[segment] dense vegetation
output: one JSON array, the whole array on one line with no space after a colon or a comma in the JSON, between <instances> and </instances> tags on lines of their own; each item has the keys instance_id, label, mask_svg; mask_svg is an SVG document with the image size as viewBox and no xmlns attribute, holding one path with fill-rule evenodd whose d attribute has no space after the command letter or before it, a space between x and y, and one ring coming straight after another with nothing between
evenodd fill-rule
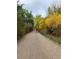
<instances>
[{"instance_id":1,"label":"dense vegetation","mask_svg":"<svg viewBox=\"0 0 79 59\"><path fill-rule=\"evenodd\" d=\"M51 4L51 7L48 7L48 13L47 17L43 18L43 17L40 16L42 15L36 15L36 17L33 17L32 12L27 11L29 10L23 9L23 5L21 4L22 5L18 4L17 5L17 38L19 39L24 35L29 32L30 32L34 29L35 29L39 32L47 37L51 38L50 39L55 41L59 43L60 45L61 41L60 38L61 40L61 7L52 6Z\"/></svg>"},{"instance_id":2,"label":"dense vegetation","mask_svg":"<svg viewBox=\"0 0 79 59\"><path fill-rule=\"evenodd\" d=\"M52 40L53 40L60 44L61 42L61 7L57 7L56 9L55 5L53 8L55 9L53 11L52 8L49 7L48 10L48 16L44 18L43 19L40 15L36 16L34 20L35 20L35 24L37 24L35 26L36 30L44 35Z\"/></svg>"},{"instance_id":3,"label":"dense vegetation","mask_svg":"<svg viewBox=\"0 0 79 59\"><path fill-rule=\"evenodd\" d=\"M34 22L32 13L25 9L23 9L23 5L17 4L17 39L19 39L25 34L33 30Z\"/></svg>"}]
</instances>

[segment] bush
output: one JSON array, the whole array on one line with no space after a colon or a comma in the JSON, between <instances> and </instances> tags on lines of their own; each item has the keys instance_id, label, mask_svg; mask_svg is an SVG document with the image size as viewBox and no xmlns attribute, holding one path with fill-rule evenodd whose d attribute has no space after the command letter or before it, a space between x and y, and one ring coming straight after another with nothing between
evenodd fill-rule
<instances>
[{"instance_id":1,"label":"bush","mask_svg":"<svg viewBox=\"0 0 79 59\"><path fill-rule=\"evenodd\" d=\"M22 8L23 5L19 5L18 3L17 8L17 39L19 39L27 33L33 30L34 23L32 13L30 12L28 12L28 10Z\"/></svg>"}]
</instances>

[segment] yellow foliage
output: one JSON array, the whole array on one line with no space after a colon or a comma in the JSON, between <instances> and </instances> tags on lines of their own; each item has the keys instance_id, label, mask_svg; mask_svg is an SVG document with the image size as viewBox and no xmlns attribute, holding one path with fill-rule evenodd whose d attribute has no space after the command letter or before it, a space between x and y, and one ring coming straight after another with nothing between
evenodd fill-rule
<instances>
[{"instance_id":1,"label":"yellow foliage","mask_svg":"<svg viewBox=\"0 0 79 59\"><path fill-rule=\"evenodd\" d=\"M46 25L45 27L45 20L43 19L39 21L39 29L42 29L40 30L45 29Z\"/></svg>"},{"instance_id":2,"label":"yellow foliage","mask_svg":"<svg viewBox=\"0 0 79 59\"><path fill-rule=\"evenodd\" d=\"M61 22L61 14L55 13L52 15L48 15L48 16L45 21L45 24L49 27L55 27L56 28Z\"/></svg>"},{"instance_id":3,"label":"yellow foliage","mask_svg":"<svg viewBox=\"0 0 79 59\"><path fill-rule=\"evenodd\" d=\"M37 29L42 30L47 28L45 27L47 27L51 28L49 27L57 28L60 23L61 25L61 14L57 13L53 13L55 14L50 14L45 18L36 18L35 21L35 25Z\"/></svg>"}]
</instances>

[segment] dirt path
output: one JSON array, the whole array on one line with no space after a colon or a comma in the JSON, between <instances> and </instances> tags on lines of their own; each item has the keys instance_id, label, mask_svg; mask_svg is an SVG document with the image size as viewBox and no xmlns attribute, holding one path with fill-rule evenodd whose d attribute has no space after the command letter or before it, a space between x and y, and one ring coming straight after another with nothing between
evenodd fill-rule
<instances>
[{"instance_id":1,"label":"dirt path","mask_svg":"<svg viewBox=\"0 0 79 59\"><path fill-rule=\"evenodd\" d=\"M17 59L62 59L60 58L61 56L61 51L60 46L51 41L43 36L39 33L33 32L31 32L31 33L25 36L17 45Z\"/></svg>"}]
</instances>

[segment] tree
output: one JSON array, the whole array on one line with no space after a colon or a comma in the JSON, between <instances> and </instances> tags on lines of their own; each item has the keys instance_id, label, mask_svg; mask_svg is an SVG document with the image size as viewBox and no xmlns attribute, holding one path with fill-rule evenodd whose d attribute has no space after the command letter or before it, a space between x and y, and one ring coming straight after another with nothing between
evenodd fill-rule
<instances>
[{"instance_id":1,"label":"tree","mask_svg":"<svg viewBox=\"0 0 79 59\"><path fill-rule=\"evenodd\" d=\"M42 30L46 29L45 19L41 19L39 22L39 29Z\"/></svg>"},{"instance_id":2,"label":"tree","mask_svg":"<svg viewBox=\"0 0 79 59\"><path fill-rule=\"evenodd\" d=\"M39 23L42 18L41 19L41 15L37 15L34 20L35 22L35 28L38 29L39 29Z\"/></svg>"},{"instance_id":3,"label":"tree","mask_svg":"<svg viewBox=\"0 0 79 59\"><path fill-rule=\"evenodd\" d=\"M53 12L49 6L48 8L48 15L51 14L53 14Z\"/></svg>"},{"instance_id":4,"label":"tree","mask_svg":"<svg viewBox=\"0 0 79 59\"><path fill-rule=\"evenodd\" d=\"M18 39L24 35L25 34L25 30L24 17L24 13L25 13L23 8L22 10L22 5L17 4L17 37Z\"/></svg>"},{"instance_id":5,"label":"tree","mask_svg":"<svg viewBox=\"0 0 79 59\"><path fill-rule=\"evenodd\" d=\"M34 23L32 13L25 9L23 9L23 4L19 5L21 4L17 4L17 38L19 39L20 38L25 34L33 30Z\"/></svg>"}]
</instances>

